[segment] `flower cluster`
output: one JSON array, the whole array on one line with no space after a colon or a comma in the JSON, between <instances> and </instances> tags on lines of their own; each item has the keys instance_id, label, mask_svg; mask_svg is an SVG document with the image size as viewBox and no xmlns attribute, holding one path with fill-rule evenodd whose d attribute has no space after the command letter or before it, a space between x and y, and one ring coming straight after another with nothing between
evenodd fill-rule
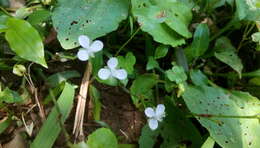
<instances>
[{"instance_id":1,"label":"flower cluster","mask_svg":"<svg viewBox=\"0 0 260 148\"><path fill-rule=\"evenodd\" d=\"M153 130L157 129L158 125L158 121L161 122L165 116L165 106L162 104L158 104L156 108L156 109L149 107L145 109L145 114L148 118L148 124L151 130Z\"/></svg>"},{"instance_id":2,"label":"flower cluster","mask_svg":"<svg viewBox=\"0 0 260 148\"><path fill-rule=\"evenodd\" d=\"M98 77L103 80L106 80L110 78L116 78L120 80L123 80L127 78L127 73L125 69L119 69L117 68L118 64L118 62L117 58L113 57L111 58L107 61L107 66L105 68L101 68L98 73Z\"/></svg>"},{"instance_id":3,"label":"flower cluster","mask_svg":"<svg viewBox=\"0 0 260 148\"><path fill-rule=\"evenodd\" d=\"M104 46L102 41L96 40L92 42L90 40L88 36L82 35L78 38L79 43L83 48L80 49L77 54L78 59L82 61L87 61L90 57L94 57L94 53L101 51L103 49L103 45Z\"/></svg>"}]
</instances>

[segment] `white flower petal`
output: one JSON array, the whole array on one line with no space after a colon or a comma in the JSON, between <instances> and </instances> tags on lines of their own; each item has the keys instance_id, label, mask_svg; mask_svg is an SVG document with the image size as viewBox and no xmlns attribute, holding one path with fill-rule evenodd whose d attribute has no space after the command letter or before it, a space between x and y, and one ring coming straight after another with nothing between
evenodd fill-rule
<instances>
[{"instance_id":1,"label":"white flower petal","mask_svg":"<svg viewBox=\"0 0 260 148\"><path fill-rule=\"evenodd\" d=\"M111 75L111 73L109 69L105 68L101 68L98 72L98 77L103 80L107 80Z\"/></svg>"},{"instance_id":2,"label":"white flower petal","mask_svg":"<svg viewBox=\"0 0 260 148\"><path fill-rule=\"evenodd\" d=\"M155 116L155 112L153 108L149 107L145 109L145 115L150 118L154 117Z\"/></svg>"},{"instance_id":3,"label":"white flower petal","mask_svg":"<svg viewBox=\"0 0 260 148\"><path fill-rule=\"evenodd\" d=\"M87 50L83 49L80 49L77 54L78 59L82 61L86 61L90 58L89 57Z\"/></svg>"},{"instance_id":4,"label":"white flower petal","mask_svg":"<svg viewBox=\"0 0 260 148\"><path fill-rule=\"evenodd\" d=\"M158 126L158 121L155 119L148 119L148 124L151 130L155 130Z\"/></svg>"},{"instance_id":5,"label":"white flower petal","mask_svg":"<svg viewBox=\"0 0 260 148\"><path fill-rule=\"evenodd\" d=\"M162 121L162 118L165 117L165 106L162 104L158 104L156 108L155 114L156 112L156 118L158 121Z\"/></svg>"},{"instance_id":6,"label":"white flower petal","mask_svg":"<svg viewBox=\"0 0 260 148\"><path fill-rule=\"evenodd\" d=\"M118 63L118 62L117 58L113 57L111 57L107 62L108 67L111 69L115 69L117 67Z\"/></svg>"},{"instance_id":7,"label":"white flower petal","mask_svg":"<svg viewBox=\"0 0 260 148\"><path fill-rule=\"evenodd\" d=\"M126 70L122 69L117 70L113 71L112 75L116 77L117 79L122 80L126 79L127 78L127 74Z\"/></svg>"},{"instance_id":8,"label":"white flower petal","mask_svg":"<svg viewBox=\"0 0 260 148\"><path fill-rule=\"evenodd\" d=\"M88 36L84 35L80 35L78 39L80 45L84 48L89 48L90 44L90 40Z\"/></svg>"},{"instance_id":9,"label":"white flower petal","mask_svg":"<svg viewBox=\"0 0 260 148\"><path fill-rule=\"evenodd\" d=\"M91 44L89 49L94 52L97 52L103 49L104 46L102 41L96 40Z\"/></svg>"}]
</instances>

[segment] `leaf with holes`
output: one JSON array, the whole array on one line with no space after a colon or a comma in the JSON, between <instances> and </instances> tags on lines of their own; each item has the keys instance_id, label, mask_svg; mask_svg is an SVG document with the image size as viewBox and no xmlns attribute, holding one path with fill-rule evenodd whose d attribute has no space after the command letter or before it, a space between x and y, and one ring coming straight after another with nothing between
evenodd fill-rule
<instances>
[{"instance_id":1,"label":"leaf with holes","mask_svg":"<svg viewBox=\"0 0 260 148\"><path fill-rule=\"evenodd\" d=\"M241 74L243 67L242 63L240 59L237 54L236 55L235 49L232 45L229 39L225 37L220 37L216 42L215 47L214 47L216 52L214 53L216 58L228 65L236 71L237 71L240 77L241 77Z\"/></svg>"},{"instance_id":2,"label":"leaf with holes","mask_svg":"<svg viewBox=\"0 0 260 148\"><path fill-rule=\"evenodd\" d=\"M142 30L149 33L153 37L155 41L168 45L175 47L184 44L185 42L184 38L188 38L192 36L188 29L188 25L192 18L191 9L181 2L173 2L169 0L163 1L156 0L152 3L146 0L132 0L132 11L135 17L137 17L138 22L140 25Z\"/></svg>"},{"instance_id":3,"label":"leaf with holes","mask_svg":"<svg viewBox=\"0 0 260 148\"><path fill-rule=\"evenodd\" d=\"M54 10L52 18L54 27L58 33L58 39L64 49L70 49L79 46L78 41L78 37L83 34L88 36L92 39L102 36L114 30L116 30L120 22L126 18L128 14L129 2L128 0L90 0L92 1L86 0L58 0L58 7Z\"/></svg>"},{"instance_id":4,"label":"leaf with holes","mask_svg":"<svg viewBox=\"0 0 260 148\"><path fill-rule=\"evenodd\" d=\"M260 129L259 120L255 118L242 118L248 116L254 116L260 113L259 106L260 106L260 102L257 98L250 95L249 93L237 91L227 91L223 89L217 87L199 86L188 86L185 88L185 92L183 96L184 100L188 107L191 112L201 115L200 117L197 117L198 121L209 131L210 135L219 145L223 147L234 148L244 147L245 148L255 148L260 147L260 141L258 140L260 136Z\"/></svg>"}]
</instances>

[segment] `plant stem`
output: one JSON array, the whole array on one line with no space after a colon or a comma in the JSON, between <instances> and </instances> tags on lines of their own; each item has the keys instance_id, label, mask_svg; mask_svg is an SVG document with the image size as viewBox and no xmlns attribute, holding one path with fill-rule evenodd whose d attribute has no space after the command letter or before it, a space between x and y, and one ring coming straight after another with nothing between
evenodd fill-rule
<instances>
[{"instance_id":1,"label":"plant stem","mask_svg":"<svg viewBox=\"0 0 260 148\"><path fill-rule=\"evenodd\" d=\"M119 56L118 55L121 51L133 38L139 31L141 28L139 27L131 36L119 49L116 53L115 56Z\"/></svg>"},{"instance_id":2,"label":"plant stem","mask_svg":"<svg viewBox=\"0 0 260 148\"><path fill-rule=\"evenodd\" d=\"M210 42L216 39L217 38L223 33L230 29L237 21L234 17L227 25L214 35L210 38Z\"/></svg>"}]
</instances>

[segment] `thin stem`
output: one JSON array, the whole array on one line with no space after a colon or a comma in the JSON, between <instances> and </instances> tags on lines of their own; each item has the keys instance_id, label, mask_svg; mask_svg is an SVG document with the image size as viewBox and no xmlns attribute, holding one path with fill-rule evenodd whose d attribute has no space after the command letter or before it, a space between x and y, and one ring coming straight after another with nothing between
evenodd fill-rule
<instances>
[{"instance_id":1,"label":"thin stem","mask_svg":"<svg viewBox=\"0 0 260 148\"><path fill-rule=\"evenodd\" d=\"M220 35L230 29L237 21L234 19L232 19L227 25L214 35L210 38L210 41L212 41L219 37Z\"/></svg>"},{"instance_id":2,"label":"thin stem","mask_svg":"<svg viewBox=\"0 0 260 148\"><path fill-rule=\"evenodd\" d=\"M11 16L4 8L0 6L0 10L2 10L6 15Z\"/></svg>"},{"instance_id":3,"label":"thin stem","mask_svg":"<svg viewBox=\"0 0 260 148\"><path fill-rule=\"evenodd\" d=\"M139 27L131 36L119 49L116 53L115 56L117 56L121 51L133 38L139 31L141 28Z\"/></svg>"}]
</instances>

